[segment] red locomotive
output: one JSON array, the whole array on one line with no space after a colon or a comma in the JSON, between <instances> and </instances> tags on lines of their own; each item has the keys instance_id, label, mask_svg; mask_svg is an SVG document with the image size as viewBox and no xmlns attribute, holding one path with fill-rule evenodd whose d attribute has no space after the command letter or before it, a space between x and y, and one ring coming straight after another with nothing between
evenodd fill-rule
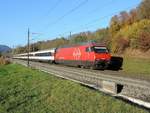
<instances>
[{"instance_id":1,"label":"red locomotive","mask_svg":"<svg viewBox=\"0 0 150 113\"><path fill-rule=\"evenodd\" d=\"M63 64L68 65L82 67L88 67L94 69L103 69L107 68L110 63L111 57L111 56L108 50L105 45L93 43L85 43L87 44L83 44L71 46L65 47L57 48L55 55L55 62L59 64Z\"/></svg>"}]
</instances>

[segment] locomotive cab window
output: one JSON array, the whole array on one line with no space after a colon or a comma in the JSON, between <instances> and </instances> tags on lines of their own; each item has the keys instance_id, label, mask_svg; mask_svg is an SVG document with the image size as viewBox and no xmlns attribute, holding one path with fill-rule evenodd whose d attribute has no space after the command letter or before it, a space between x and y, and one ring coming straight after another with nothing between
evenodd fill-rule
<instances>
[{"instance_id":1,"label":"locomotive cab window","mask_svg":"<svg viewBox=\"0 0 150 113\"><path fill-rule=\"evenodd\" d=\"M94 52L99 53L108 53L108 49L105 47L94 47Z\"/></svg>"},{"instance_id":2,"label":"locomotive cab window","mask_svg":"<svg viewBox=\"0 0 150 113\"><path fill-rule=\"evenodd\" d=\"M91 47L87 47L86 50L86 52L92 52L92 48Z\"/></svg>"}]
</instances>

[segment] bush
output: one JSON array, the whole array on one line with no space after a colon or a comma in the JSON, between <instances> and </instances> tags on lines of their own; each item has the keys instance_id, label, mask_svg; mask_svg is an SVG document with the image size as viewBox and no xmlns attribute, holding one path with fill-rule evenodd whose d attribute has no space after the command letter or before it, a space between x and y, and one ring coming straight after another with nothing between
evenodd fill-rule
<instances>
[{"instance_id":1,"label":"bush","mask_svg":"<svg viewBox=\"0 0 150 113\"><path fill-rule=\"evenodd\" d=\"M129 40L124 38L120 38L117 42L117 48L116 46L117 51L116 52L118 53L122 53L128 46L129 48Z\"/></svg>"},{"instance_id":2,"label":"bush","mask_svg":"<svg viewBox=\"0 0 150 113\"><path fill-rule=\"evenodd\" d=\"M141 33L138 39L139 48L143 51L146 51L150 49L150 33Z\"/></svg>"},{"instance_id":3,"label":"bush","mask_svg":"<svg viewBox=\"0 0 150 113\"><path fill-rule=\"evenodd\" d=\"M5 65L10 64L10 61L4 58L5 57L0 57L0 65Z\"/></svg>"}]
</instances>

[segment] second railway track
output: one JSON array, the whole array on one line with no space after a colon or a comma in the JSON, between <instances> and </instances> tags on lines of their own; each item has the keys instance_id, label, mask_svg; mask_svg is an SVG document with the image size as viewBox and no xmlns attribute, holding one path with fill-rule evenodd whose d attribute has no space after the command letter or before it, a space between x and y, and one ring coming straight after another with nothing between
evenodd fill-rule
<instances>
[{"instance_id":1,"label":"second railway track","mask_svg":"<svg viewBox=\"0 0 150 113\"><path fill-rule=\"evenodd\" d=\"M96 71L89 70L71 67L61 66L55 65L51 65L44 63L34 62L30 62L30 66L36 69L38 69L45 72L50 73L56 76L57 76L74 81L95 88L104 92L120 98L120 97L126 99L130 101L146 108L150 109L150 82L143 80L136 79L123 77L116 76L109 74L104 74L100 72ZM14 60L13 62L21 64L26 66L26 61L18 60Z\"/></svg>"}]
</instances>

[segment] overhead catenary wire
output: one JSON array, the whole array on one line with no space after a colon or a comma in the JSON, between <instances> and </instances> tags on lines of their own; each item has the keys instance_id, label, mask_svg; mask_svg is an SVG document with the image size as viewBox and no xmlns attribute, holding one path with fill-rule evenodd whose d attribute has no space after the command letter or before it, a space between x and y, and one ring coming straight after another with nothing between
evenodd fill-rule
<instances>
[{"instance_id":1,"label":"overhead catenary wire","mask_svg":"<svg viewBox=\"0 0 150 113\"><path fill-rule=\"evenodd\" d=\"M50 24L47 25L44 30L49 28L51 25L51 27L55 25L65 18L67 16L77 10L88 2L90 0L85 0L81 2L77 5L77 6L73 8L63 15L56 20ZM88 13L91 14L92 12L92 14L96 12L96 10L101 9L115 2L113 1L115 0L111 0L107 3L106 3L101 7L100 8L98 7ZM81 0L79 0L79 1L80 1Z\"/></svg>"},{"instance_id":2,"label":"overhead catenary wire","mask_svg":"<svg viewBox=\"0 0 150 113\"><path fill-rule=\"evenodd\" d=\"M60 21L62 20L67 16L77 10L88 2L90 0L85 0L81 2L77 5L77 6L73 8L66 13L60 17L55 21L51 24L50 24L49 24L45 27L44 27L43 31L46 29L48 29L50 25L52 26L51 27L56 24ZM56 8L58 5L62 0L58 0L56 3L54 8L50 8L52 9ZM37 39L40 35L41 37L41 34L36 37ZM49 12L50 13L53 11Z\"/></svg>"},{"instance_id":3,"label":"overhead catenary wire","mask_svg":"<svg viewBox=\"0 0 150 113\"><path fill-rule=\"evenodd\" d=\"M117 14L121 12L120 11L116 11L114 12L101 17L95 19L88 22L88 23L81 25L80 26L70 30L72 31L77 30L77 29L89 27L94 25L92 24L100 21L104 19ZM137 7L134 5L127 7L124 9L122 10L128 10L132 8L133 7ZM69 32L69 31L68 30L68 32Z\"/></svg>"},{"instance_id":4,"label":"overhead catenary wire","mask_svg":"<svg viewBox=\"0 0 150 113\"><path fill-rule=\"evenodd\" d=\"M40 17L40 21L38 23L39 24L33 24L32 26L36 26L40 24L39 23L40 23L46 20L46 18L50 16L53 11L54 13L54 11L59 5L63 0L58 0L52 5L53 6L49 8L47 12L44 13L46 14L44 14Z\"/></svg>"},{"instance_id":5,"label":"overhead catenary wire","mask_svg":"<svg viewBox=\"0 0 150 113\"><path fill-rule=\"evenodd\" d=\"M98 7L97 7L94 9L86 13L90 14L93 13L91 14L95 13L103 8L110 6L108 5L112 5L112 3L116 2L114 0L110 0L110 1L104 4L102 5L104 6Z\"/></svg>"},{"instance_id":6,"label":"overhead catenary wire","mask_svg":"<svg viewBox=\"0 0 150 113\"><path fill-rule=\"evenodd\" d=\"M62 36L66 34L69 34L71 32L69 31L75 32L75 30L78 30L82 28L82 29L91 27L91 25L92 27L94 23L95 25L95 23L103 20L104 19L119 13L121 11L116 11L114 12L109 14L102 17L97 18L88 22L88 23L81 25L80 26L73 29L70 29L70 30L63 33L59 33L58 35L51 36L54 37L59 37L61 35ZM135 4L134 6L130 6L124 9L124 10L128 10L133 7L135 7Z\"/></svg>"},{"instance_id":7,"label":"overhead catenary wire","mask_svg":"<svg viewBox=\"0 0 150 113\"><path fill-rule=\"evenodd\" d=\"M56 24L62 20L67 16L75 11L87 3L89 0L85 0L81 2L79 3L81 4L79 4L75 7L70 10L66 13L60 17L55 21L51 24L51 27ZM44 30L49 28L50 24L48 24L45 28ZM109 3L106 4L111 4L113 0L110 0ZM67 32L71 32L69 31L64 33L63 34L64 34L69 33ZM99 8L97 8L93 10L93 12L97 9ZM61 34L59 34L59 35L63 35ZM57 2L56 3L58 6ZM41 36L40 34L39 36ZM60 0L61 1L63 0ZM105 6L105 5L104 4L104 6ZM59 1L59 0L58 0L58 1Z\"/></svg>"},{"instance_id":8,"label":"overhead catenary wire","mask_svg":"<svg viewBox=\"0 0 150 113\"><path fill-rule=\"evenodd\" d=\"M53 22L49 24L44 28L47 29L49 28L50 25L51 27L58 23L62 20L67 16L71 14L72 13L77 10L88 2L90 0L85 0L81 2L76 6L67 12L63 15L61 16Z\"/></svg>"},{"instance_id":9,"label":"overhead catenary wire","mask_svg":"<svg viewBox=\"0 0 150 113\"><path fill-rule=\"evenodd\" d=\"M74 29L72 30L76 30L76 29L88 27L94 25L92 24L100 21L111 16L115 15L120 13L120 11L115 11L115 12L108 14L102 17L97 18L88 22L88 23L81 25L79 25L81 26ZM133 6L126 7L126 8L122 10L128 10L132 8L133 7L135 7L135 5L131 5Z\"/></svg>"},{"instance_id":10,"label":"overhead catenary wire","mask_svg":"<svg viewBox=\"0 0 150 113\"><path fill-rule=\"evenodd\" d=\"M46 17L50 15L59 5L63 0L57 0L53 6L48 10L47 15L46 13L44 17Z\"/></svg>"}]
</instances>

